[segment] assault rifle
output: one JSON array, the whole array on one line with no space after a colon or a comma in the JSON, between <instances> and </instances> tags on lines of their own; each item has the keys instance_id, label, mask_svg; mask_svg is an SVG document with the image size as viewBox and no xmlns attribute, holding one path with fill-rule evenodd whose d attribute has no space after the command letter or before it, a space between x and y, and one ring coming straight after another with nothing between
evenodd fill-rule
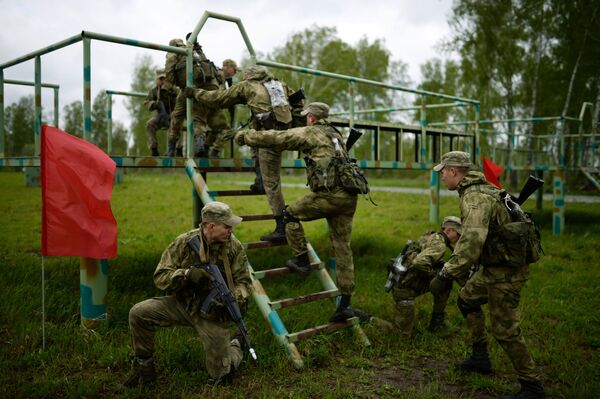
<instances>
[{"instance_id":1,"label":"assault rifle","mask_svg":"<svg viewBox=\"0 0 600 399\"><path fill-rule=\"evenodd\" d=\"M346 142L346 151L349 151L351 148L358 140L363 134L363 133L353 128L350 128L350 132L348 138Z\"/></svg>"},{"instance_id":2,"label":"assault rifle","mask_svg":"<svg viewBox=\"0 0 600 399\"><path fill-rule=\"evenodd\" d=\"M407 272L407 268L403 264L406 253L409 247L413 240L407 240L405 245L400 254L393 262L393 264L391 265L387 280L384 286L385 291L388 292L394 287Z\"/></svg>"},{"instance_id":3,"label":"assault rifle","mask_svg":"<svg viewBox=\"0 0 600 399\"><path fill-rule=\"evenodd\" d=\"M516 198L504 190L499 193L506 206L510 214L515 218L521 220L527 215L521 208L521 205L537 190L544 185L544 180L530 175L520 192L518 197Z\"/></svg>"},{"instance_id":4,"label":"assault rifle","mask_svg":"<svg viewBox=\"0 0 600 399\"><path fill-rule=\"evenodd\" d=\"M236 301L228 287L217 265L211 263L207 263L198 267L200 267L208 272L211 277L210 291L202 305L200 311L205 314L209 312L213 304L213 301L220 303L225 306L233 321L236 323L245 345L248 349L250 354L256 362L257 356L253 347L249 340L247 329L244 323L240 309ZM196 237L187 243L196 253L200 252L200 240Z\"/></svg>"},{"instance_id":5,"label":"assault rifle","mask_svg":"<svg viewBox=\"0 0 600 399\"><path fill-rule=\"evenodd\" d=\"M164 103L162 101L158 101L159 112L158 115L159 116L158 123L159 127L166 128L168 129L170 126L170 117L166 110Z\"/></svg>"},{"instance_id":6,"label":"assault rifle","mask_svg":"<svg viewBox=\"0 0 600 399\"><path fill-rule=\"evenodd\" d=\"M293 93L288 96L288 100L290 104L295 105L293 104L297 104L302 100L306 98L305 93L303 88L300 88L300 89Z\"/></svg>"}]
</instances>

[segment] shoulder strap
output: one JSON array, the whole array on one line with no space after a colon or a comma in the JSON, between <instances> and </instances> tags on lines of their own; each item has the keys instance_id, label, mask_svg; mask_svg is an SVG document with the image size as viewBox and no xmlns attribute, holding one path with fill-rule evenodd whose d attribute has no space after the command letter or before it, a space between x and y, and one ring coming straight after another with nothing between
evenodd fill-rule
<instances>
[{"instance_id":1,"label":"shoulder strap","mask_svg":"<svg viewBox=\"0 0 600 399\"><path fill-rule=\"evenodd\" d=\"M227 280L227 284L228 284L230 290L234 290L234 285L231 268L229 260L226 249L226 245L224 243L222 251L222 259Z\"/></svg>"}]
</instances>

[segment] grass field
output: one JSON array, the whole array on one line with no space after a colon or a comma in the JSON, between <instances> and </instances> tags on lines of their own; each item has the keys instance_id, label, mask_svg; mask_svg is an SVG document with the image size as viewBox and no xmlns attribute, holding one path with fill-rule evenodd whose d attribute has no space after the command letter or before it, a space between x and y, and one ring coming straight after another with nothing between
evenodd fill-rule
<instances>
[{"instance_id":1,"label":"grass field","mask_svg":"<svg viewBox=\"0 0 600 399\"><path fill-rule=\"evenodd\" d=\"M370 324L363 327L373 345L362 348L349 330L316 337L298 344L306 365L302 371L295 371L269 331L256 306L251 304L246 320L259 357L259 364L244 363L232 386L207 386L201 345L191 328L162 329L157 335L156 360L160 382L152 389L121 389L133 360L127 323L128 311L135 302L161 294L152 283L152 274L162 252L173 238L191 228L191 185L183 170L128 173L123 184L115 186L112 205L119 227L119 257L109 263L109 322L95 333L79 326L79 260L75 258L47 258L46 267L47 350L41 354L41 262L40 253L41 189L24 187L22 174L0 172L0 285L4 294L0 306L0 389L3 398L75 397L254 398L490 398L518 387L509 360L494 341L490 346L495 375L485 376L460 375L453 364L468 352L466 324L456 307L456 285L447 310L451 331L443 336L426 332L432 302L429 295L417 299L417 334L411 341ZM541 227L546 255L531 270L531 278L522 293L522 331L542 372L550 398L597 398L600 394L600 206L585 204L567 204L565 235L552 237L550 203L544 203L545 209L535 216ZM354 223L353 246L357 286L353 304L385 320L393 317L393 300L383 289L386 260L398 253L404 243L437 226L430 226L427 196L377 192L372 195L378 207L361 198ZM290 332L326 322L333 309L332 303L324 302L286 309L280 313ZM291 276L263 283L272 298L282 298L313 291L319 287L316 278ZM249 251L249 259L256 269L279 266L289 255L287 247ZM268 213L268 207L263 196L226 199L237 214ZM307 234L323 260L327 259L328 245L325 223L318 221L304 224ZM390 176L374 177L375 185L427 186L427 175L405 174L401 178ZM272 222L241 223L235 234L242 241L249 241L272 229ZM231 180L250 179L248 175L229 177L210 174L208 180L211 189L238 188ZM458 198L441 198L441 215L458 214ZM303 188L284 189L287 203L308 192Z\"/></svg>"}]
</instances>

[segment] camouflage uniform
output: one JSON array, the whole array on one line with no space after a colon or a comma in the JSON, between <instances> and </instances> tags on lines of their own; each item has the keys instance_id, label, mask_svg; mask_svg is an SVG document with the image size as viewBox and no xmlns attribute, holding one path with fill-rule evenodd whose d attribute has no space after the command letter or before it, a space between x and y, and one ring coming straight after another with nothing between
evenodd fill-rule
<instances>
[{"instance_id":1,"label":"camouflage uniform","mask_svg":"<svg viewBox=\"0 0 600 399\"><path fill-rule=\"evenodd\" d=\"M251 110L253 117L249 127L258 130L267 128L257 120L257 115L271 113L273 128L280 130L289 129L291 120L291 110L290 106L275 110L271 104L271 98L263 83L274 80L273 76L264 68L252 67L245 71L245 80L235 84L226 90L211 91L197 90L194 95L195 99L199 102L213 107L226 108L238 104L246 104ZM268 148L260 148L257 153L253 150L253 157L260 166L260 173L269 205L274 215L278 216L282 215L285 204L281 189L281 179L280 174L282 154L280 149ZM290 95L290 91L285 83L282 83L286 97Z\"/></svg>"},{"instance_id":2,"label":"camouflage uniform","mask_svg":"<svg viewBox=\"0 0 600 399\"><path fill-rule=\"evenodd\" d=\"M200 314L200 307L209 291L209 283L206 279L197 285L193 285L186 276L186 271L192 266L208 261L217 265L225 277L223 257L227 257L230 266L234 284L232 292L242 309L252 291L251 279L246 264L247 259L240 242L232 237L226 242L207 246L201 229L195 229L177 237L164 252L154 274L155 285L160 289L166 291L167 296L157 297L140 302L133 306L129 315L129 322L135 354L139 358L150 358L154 351L154 335L157 327L167 327L177 325L191 326L196 330L203 346L207 371L211 377L218 378L228 374L231 368L237 368L242 360L242 352L236 340L230 341L230 334L228 328L233 325L223 305L214 305L208 315ZM201 245L205 250L203 259L186 244L195 236L200 237Z\"/></svg>"},{"instance_id":3,"label":"camouflage uniform","mask_svg":"<svg viewBox=\"0 0 600 399\"><path fill-rule=\"evenodd\" d=\"M421 249L420 252L409 253L403 263L408 269L404 276L392 290L393 297L396 304L394 324L403 333L408 335L412 333L414 325L415 307L415 298L428 292L430 282L443 265L443 259L448 249L453 250L448 239L442 232L430 232L421 236L418 240L418 244ZM433 313L443 314L451 291L451 286L440 295L433 295Z\"/></svg>"},{"instance_id":4,"label":"camouflage uniform","mask_svg":"<svg viewBox=\"0 0 600 399\"><path fill-rule=\"evenodd\" d=\"M166 119L166 124L161 124L161 119L159 102L163 104L167 114L169 117L175 106L176 99L179 93L179 89L166 82L160 87L156 86L149 91L144 103L149 111L156 111L156 115L147 121L146 126L148 149L157 149L158 145L156 136L156 132L160 129L169 129L169 118Z\"/></svg>"},{"instance_id":5,"label":"camouflage uniform","mask_svg":"<svg viewBox=\"0 0 600 399\"><path fill-rule=\"evenodd\" d=\"M511 360L520 380L538 382L540 378L533 360L522 336L520 328L520 313L518 307L521 291L529 276L528 265L517 267L498 266L486 267L485 260L481 256L484 246L491 245L486 240L491 227L504 225L512 220L504 204L501 202L498 189L488 183L481 172L469 171L458 184L456 188L459 194L462 219L462 234L456 245L453 253L442 269L441 274L456 280L464 279L470 267L481 263L483 267L469 279L459 293L459 308L466 318L471 335L474 351L478 347L486 347L487 341L484 315L480 306L488 302L492 334Z\"/></svg>"},{"instance_id":6,"label":"camouflage uniform","mask_svg":"<svg viewBox=\"0 0 600 399\"><path fill-rule=\"evenodd\" d=\"M169 131L169 142L172 144L179 141L180 135L184 121L186 117L186 97L183 90L187 83L186 68L186 56L175 54L168 54L166 61L165 70L168 82L182 89L177 97L174 109L171 115L171 119ZM197 101L193 101L192 113L195 151L195 156L205 156L205 145L208 122L211 109L205 105ZM216 67L215 70L215 76L210 76L204 79L198 78L204 74L199 69L198 62L209 62L202 50L200 46L194 48L194 85L205 90L217 90L220 84L216 78ZM181 39L173 39L169 44L178 47L187 47Z\"/></svg>"},{"instance_id":7,"label":"camouflage uniform","mask_svg":"<svg viewBox=\"0 0 600 399\"><path fill-rule=\"evenodd\" d=\"M357 195L348 193L339 186L330 190L323 190L310 193L286 208L286 212L295 220L285 224L285 229L288 243L296 257L307 253L307 244L303 229L299 221L309 221L323 218L327 219L329 230L329 239L336 262L336 274L338 286L342 295L352 295L355 286L354 281L354 269L352 251L350 247L353 217L356 209L357 201ZM312 126L294 128L286 131L279 131L273 130L261 131L249 130L238 133L245 143L250 146L280 150L296 150L303 151L309 160L316 162L324 162L337 154L331 137L336 137L339 143L343 142L341 135L330 125L326 119L320 119ZM341 145L340 150L347 158L346 150Z\"/></svg>"},{"instance_id":8,"label":"camouflage uniform","mask_svg":"<svg viewBox=\"0 0 600 399\"><path fill-rule=\"evenodd\" d=\"M218 157L224 146L227 141L233 139L235 132L233 129L234 120L235 106L230 106L228 110L230 122L228 126L224 110L219 109L214 111L209 114L208 124L210 128L207 138L206 144L211 148L211 157ZM224 75L222 68L219 72L221 79L220 89L226 90L227 89L237 82L235 75L230 77ZM233 60L224 60L223 65L229 65L238 68Z\"/></svg>"}]
</instances>

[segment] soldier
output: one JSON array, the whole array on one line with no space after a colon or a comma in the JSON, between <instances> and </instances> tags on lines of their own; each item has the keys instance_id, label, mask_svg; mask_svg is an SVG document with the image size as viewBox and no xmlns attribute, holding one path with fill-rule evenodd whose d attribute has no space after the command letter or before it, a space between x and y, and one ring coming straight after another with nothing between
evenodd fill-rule
<instances>
[{"instance_id":1,"label":"soldier","mask_svg":"<svg viewBox=\"0 0 600 399\"><path fill-rule=\"evenodd\" d=\"M196 41L193 45L193 80L194 86L208 90L216 90L219 88L218 71L214 65L204 54L201 46ZM206 106L194 100L192 109L194 140L194 157L206 157L207 153L206 146L206 134L210 109ZM186 99L182 90L177 98L175 107L171 116L171 120L169 132L168 151L168 156L175 156L176 146L180 136L181 127L186 116ZM184 55L174 54L167 58L165 69L167 77L167 81L181 89L185 88L187 84L186 71L186 58ZM172 46L187 47L181 39L174 39L168 44Z\"/></svg>"},{"instance_id":2,"label":"soldier","mask_svg":"<svg viewBox=\"0 0 600 399\"><path fill-rule=\"evenodd\" d=\"M439 232L429 232L421 236L418 240L407 245L403 260L403 266L408 269L393 288L392 292L396 307L394 324L403 334L410 336L413 332L415 312L415 298L429 292L429 283L443 265L445 253L453 251L452 245L456 243L461 233L461 222L459 217L449 216L444 219ZM451 291L451 284L439 295L433 295L433 310L428 328L429 331L447 330L447 326L444 321L445 317L444 311Z\"/></svg>"},{"instance_id":3,"label":"soldier","mask_svg":"<svg viewBox=\"0 0 600 399\"><path fill-rule=\"evenodd\" d=\"M205 352L205 362L208 373L214 381L229 380L243 358L239 340L235 338L230 341L230 334L228 329L232 324L231 318L223 306L212 306L208 314L200 312L200 308L209 292L210 276L204 269L196 267L200 264L210 262L217 265L227 279L229 288L243 310L252 290L251 280L246 264L247 259L241 243L231 235L234 227L241 222L241 218L234 215L228 205L220 202L213 202L204 206L201 213L202 221L199 229L192 230L177 237L163 253L160 261L154 273L154 281L157 288L166 291L167 295L145 300L133 306L129 315L129 322L133 345L136 357L134 374L123 384L128 387L153 383L156 378L153 361L154 347L154 334L157 327L166 327L180 325L193 327L198 334ZM200 241L200 253L193 250L187 243L197 236Z\"/></svg>"},{"instance_id":4,"label":"soldier","mask_svg":"<svg viewBox=\"0 0 600 399\"><path fill-rule=\"evenodd\" d=\"M491 373L492 369L487 348L487 338L484 315L480 306L488 302L492 334L511 360L519 378L521 389L520 393L504 398L544 398L544 390L537 370L520 330L520 317L518 306L521 291L529 276L529 266L524 259L517 259L518 262L499 262L490 260L500 255L506 255L505 259L514 259L513 254L505 253L508 247L501 245L507 237L500 237L499 233L508 231L502 227L512 221L510 213L500 197L500 190L488 183L481 172L471 170L470 154L459 151L453 151L443 155L441 163L434 168L449 190L457 190L459 194L462 223L462 233L450 258L432 281L430 287L432 293L439 294L449 287L453 280L463 279L472 265L480 265L484 266L469 279L459 292L458 307L467 321L472 341L472 355L457 365L460 370L486 374Z\"/></svg>"},{"instance_id":5,"label":"soldier","mask_svg":"<svg viewBox=\"0 0 600 399\"><path fill-rule=\"evenodd\" d=\"M157 130L162 129L169 129L170 115L175 105L175 101L178 94L179 90L168 83L165 82L166 76L163 70L156 70L156 86L150 90L143 104L151 111L156 111L156 115L147 121L146 128L148 146L152 156L159 156L156 134Z\"/></svg>"},{"instance_id":6,"label":"soldier","mask_svg":"<svg viewBox=\"0 0 600 399\"><path fill-rule=\"evenodd\" d=\"M340 133L327 121L329 110L328 104L313 102L303 112L307 120L307 127L299 127L284 131L271 130L259 131L253 129L240 131L235 139L238 144L266 148L275 148L289 150L302 150L306 155L308 185L313 192L283 209L283 221L288 243L296 258L286 261L286 267L303 274L311 271L307 247L307 242L300 222L326 218L328 223L330 243L336 260L336 276L342 299L330 321L335 322L342 321L356 315L350 304L354 288L354 267L350 244L353 218L357 203L357 195L349 193L339 184L339 178L333 170L328 178L324 174L323 165L331 165L334 157L348 158Z\"/></svg>"},{"instance_id":7,"label":"soldier","mask_svg":"<svg viewBox=\"0 0 600 399\"><path fill-rule=\"evenodd\" d=\"M224 145L229 139L233 138L234 133L233 130L235 106L230 106L228 110L230 117L230 125L228 126L223 110L219 109L213 109L209 111L208 124L211 129L207 136L206 145L211 148L209 158L219 158ZM227 59L223 61L223 67L219 71L221 84L220 88L225 90L232 86L234 82L234 78L237 72L237 64L232 59Z\"/></svg>"},{"instance_id":8,"label":"soldier","mask_svg":"<svg viewBox=\"0 0 600 399\"><path fill-rule=\"evenodd\" d=\"M214 107L226 108L238 104L247 104L252 112L251 128L258 130L276 129L281 130L287 129L291 126L292 116L292 107L302 106L299 104L289 104L288 99L290 92L286 84L275 79L264 67L253 66L244 70L244 80L225 90L213 91L186 89L186 95L193 98L198 102ZM281 189L281 179L280 174L282 154L281 150L272 148L262 148L257 151L253 150L256 178L250 189L258 193L266 193L268 202L276 221L276 227L272 233L262 236L260 240L274 242L284 242L286 237L283 221L283 210L285 204Z\"/></svg>"}]
</instances>

